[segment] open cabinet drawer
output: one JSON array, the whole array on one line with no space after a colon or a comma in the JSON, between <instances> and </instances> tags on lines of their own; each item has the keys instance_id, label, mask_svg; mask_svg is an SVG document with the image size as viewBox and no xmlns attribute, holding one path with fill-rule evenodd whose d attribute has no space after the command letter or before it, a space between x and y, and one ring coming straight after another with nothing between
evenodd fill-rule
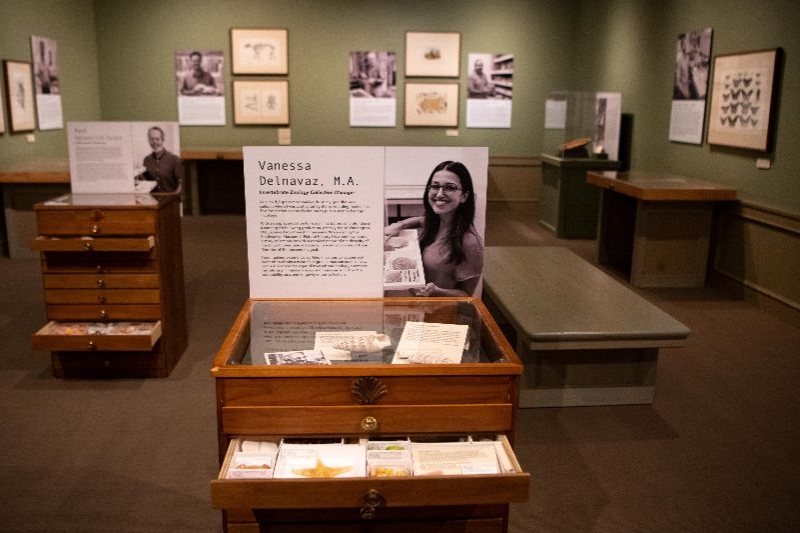
<instances>
[{"instance_id":1,"label":"open cabinet drawer","mask_svg":"<svg viewBox=\"0 0 800 533\"><path fill-rule=\"evenodd\" d=\"M499 435L475 444L485 451L492 449L497 457L496 469L491 473L477 473L486 467L474 463L462 473L454 475L430 474L416 475L417 467L428 459L439 457L445 464L454 462L456 456L463 458L470 443L433 442L427 437L423 443L411 436L408 449L418 444L427 449L415 452L414 471L398 474L398 470L390 471L394 476L380 477L370 463L354 466L352 471L341 472L343 462L337 467L323 464L332 461L321 454L293 460L317 461L315 468L290 468L290 464L282 456L287 445L295 453L298 445L280 442L280 452L270 460L267 454L263 463L254 460L255 454L245 452L244 444L254 442L243 437L232 439L218 477L211 484L212 505L216 508L230 510L238 509L284 511L286 517L297 516L297 510L308 509L346 510L354 520L380 519L384 515L394 516L405 508L484 506L501 505L528 500L530 475L523 472L505 436ZM367 442L387 442L380 439L348 439L348 446L367 446ZM246 475L249 467L253 475L276 476L259 479L229 479L233 475ZM329 476L335 474L340 477L313 477L318 473ZM267 512L272 519L279 515ZM442 451L430 446L440 445ZM384 457L386 465L393 463Z\"/></svg>"},{"instance_id":2,"label":"open cabinet drawer","mask_svg":"<svg viewBox=\"0 0 800 533\"><path fill-rule=\"evenodd\" d=\"M63 322L51 321L33 335L33 347L38 350L61 351L151 351L161 336L162 330L161 321L153 322Z\"/></svg>"},{"instance_id":3,"label":"open cabinet drawer","mask_svg":"<svg viewBox=\"0 0 800 533\"><path fill-rule=\"evenodd\" d=\"M44 252L78 252L82 251L113 252L147 252L155 247L155 236L131 237L108 237L96 238L92 237L58 238L39 236L31 241L30 245L33 250Z\"/></svg>"}]
</instances>

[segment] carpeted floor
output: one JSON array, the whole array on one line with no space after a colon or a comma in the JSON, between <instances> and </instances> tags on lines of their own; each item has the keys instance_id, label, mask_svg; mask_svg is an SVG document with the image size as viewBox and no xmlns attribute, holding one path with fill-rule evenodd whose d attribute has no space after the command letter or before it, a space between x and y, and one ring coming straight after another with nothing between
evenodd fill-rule
<instances>
[{"instance_id":1,"label":"carpeted floor","mask_svg":"<svg viewBox=\"0 0 800 533\"><path fill-rule=\"evenodd\" d=\"M533 475L530 502L512 506L511 532L734 531L800 531L800 330L717 288L636 291L693 329L686 347L661 351L655 403L643 406L524 409L518 414L517 455L524 468ZM50 373L49 354L31 350L30 335L45 323L38 261L0 259L0 412L3 459L0 468L0 531L83 532L198 532L222 530L220 516L210 505L209 482L218 473L214 387L209 371L212 359L248 293L245 223L242 216L184 217L183 222L190 344L170 378L139 380L57 380ZM557 241L535 223L536 203L489 203L486 245L564 245L592 261L593 241Z\"/></svg>"}]
</instances>

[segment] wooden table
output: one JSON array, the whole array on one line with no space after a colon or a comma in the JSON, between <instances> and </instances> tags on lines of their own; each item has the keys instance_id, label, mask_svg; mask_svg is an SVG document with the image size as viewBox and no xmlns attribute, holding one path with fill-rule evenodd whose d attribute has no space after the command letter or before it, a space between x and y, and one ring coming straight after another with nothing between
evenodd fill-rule
<instances>
[{"instance_id":1,"label":"wooden table","mask_svg":"<svg viewBox=\"0 0 800 533\"><path fill-rule=\"evenodd\" d=\"M736 190L730 187L670 174L643 172L588 171L586 175L586 182L601 188L601 202L598 232L597 259L600 264L611 266L629 274L632 285L639 287L702 287L705 282L715 202L736 200Z\"/></svg>"},{"instance_id":2,"label":"wooden table","mask_svg":"<svg viewBox=\"0 0 800 533\"><path fill-rule=\"evenodd\" d=\"M518 354L525 367L520 390L520 407L537 407L652 403L654 397L657 361L660 348L681 346L690 333L688 328L604 272L567 249L559 247L486 247L485 252L484 277L484 300L498 322L512 328Z\"/></svg>"},{"instance_id":3,"label":"wooden table","mask_svg":"<svg viewBox=\"0 0 800 533\"><path fill-rule=\"evenodd\" d=\"M3 164L0 168L0 187L2 187L3 209L2 219L0 219L0 249L7 247L9 258L32 258L38 256L28 246L29 241L36 235L36 226L33 205L55 196L69 192L70 175L68 159L43 159L42 158Z\"/></svg>"}]
</instances>

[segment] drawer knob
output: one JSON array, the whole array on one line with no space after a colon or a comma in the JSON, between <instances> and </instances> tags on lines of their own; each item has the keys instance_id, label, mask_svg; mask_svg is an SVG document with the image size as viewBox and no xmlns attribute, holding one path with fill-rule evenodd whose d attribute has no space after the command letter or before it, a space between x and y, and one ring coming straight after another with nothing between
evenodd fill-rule
<instances>
[{"instance_id":1,"label":"drawer knob","mask_svg":"<svg viewBox=\"0 0 800 533\"><path fill-rule=\"evenodd\" d=\"M371 416L367 416L360 422L361 429L368 432L372 432L376 430L378 426L378 423L377 419Z\"/></svg>"},{"instance_id":2,"label":"drawer knob","mask_svg":"<svg viewBox=\"0 0 800 533\"><path fill-rule=\"evenodd\" d=\"M105 281L102 279L98 279L96 283L97 287L100 288L104 288L105 286Z\"/></svg>"},{"instance_id":3,"label":"drawer knob","mask_svg":"<svg viewBox=\"0 0 800 533\"><path fill-rule=\"evenodd\" d=\"M375 518L377 513L376 508L384 503L384 499L377 490L372 489L367 492L363 499L364 504L360 511L361 518L365 520L371 520Z\"/></svg>"},{"instance_id":4,"label":"drawer knob","mask_svg":"<svg viewBox=\"0 0 800 533\"><path fill-rule=\"evenodd\" d=\"M89 341L88 344L88 349L91 351L93 351L97 349L97 347L94 341Z\"/></svg>"},{"instance_id":5,"label":"drawer knob","mask_svg":"<svg viewBox=\"0 0 800 533\"><path fill-rule=\"evenodd\" d=\"M101 296L103 295L99 296L98 297L98 301L100 304L104 304L107 303L107 299L106 296Z\"/></svg>"},{"instance_id":6,"label":"drawer knob","mask_svg":"<svg viewBox=\"0 0 800 533\"><path fill-rule=\"evenodd\" d=\"M108 315L107 311L104 309L102 310L101 310L99 314L101 318L106 319Z\"/></svg>"},{"instance_id":7,"label":"drawer knob","mask_svg":"<svg viewBox=\"0 0 800 533\"><path fill-rule=\"evenodd\" d=\"M97 234L100 233L100 228L98 225L94 224L95 225L92 225L91 231L93 234Z\"/></svg>"},{"instance_id":8,"label":"drawer knob","mask_svg":"<svg viewBox=\"0 0 800 533\"><path fill-rule=\"evenodd\" d=\"M89 251L92 250L93 246L93 244L89 242L86 242L84 246L85 250Z\"/></svg>"}]
</instances>

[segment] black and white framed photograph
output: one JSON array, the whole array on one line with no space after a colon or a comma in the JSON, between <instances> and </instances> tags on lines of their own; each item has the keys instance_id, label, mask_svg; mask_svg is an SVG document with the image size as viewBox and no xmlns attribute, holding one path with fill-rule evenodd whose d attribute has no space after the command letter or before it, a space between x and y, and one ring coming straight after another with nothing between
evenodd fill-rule
<instances>
[{"instance_id":1,"label":"black and white framed photograph","mask_svg":"<svg viewBox=\"0 0 800 533\"><path fill-rule=\"evenodd\" d=\"M5 120L5 113L4 106L0 104L0 134L5 133L6 129ZM4 91L2 87L0 87L0 102L4 101L3 100L3 95Z\"/></svg>"},{"instance_id":2,"label":"black and white framed photograph","mask_svg":"<svg viewBox=\"0 0 800 533\"><path fill-rule=\"evenodd\" d=\"M771 151L774 132L775 111L778 94L776 71L780 62L781 48L767 50L719 55L714 58L713 80L707 139L710 144L764 151Z\"/></svg>"},{"instance_id":3,"label":"black and white framed photograph","mask_svg":"<svg viewBox=\"0 0 800 533\"><path fill-rule=\"evenodd\" d=\"M233 80L233 99L234 125L289 125L289 89L287 80L254 81L244 80Z\"/></svg>"},{"instance_id":4,"label":"black and white framed photograph","mask_svg":"<svg viewBox=\"0 0 800 533\"><path fill-rule=\"evenodd\" d=\"M32 78L32 68L30 62L10 60L3 60L3 66L5 85L6 101L8 113L9 129L11 133L35 131L34 88Z\"/></svg>"},{"instance_id":5,"label":"black and white framed photograph","mask_svg":"<svg viewBox=\"0 0 800 533\"><path fill-rule=\"evenodd\" d=\"M237 75L260 74L270 74L283 75L288 74L288 29L265 29L231 28L232 74Z\"/></svg>"},{"instance_id":6,"label":"black and white framed photograph","mask_svg":"<svg viewBox=\"0 0 800 533\"><path fill-rule=\"evenodd\" d=\"M511 121L513 88L514 54L502 53L469 53L468 58L469 71L467 89L466 127L471 128L511 128Z\"/></svg>"},{"instance_id":7,"label":"black and white framed photograph","mask_svg":"<svg viewBox=\"0 0 800 533\"><path fill-rule=\"evenodd\" d=\"M396 53L388 51L352 51L350 55L349 70L350 127L396 127L397 78L396 73Z\"/></svg>"},{"instance_id":8,"label":"black and white framed photograph","mask_svg":"<svg viewBox=\"0 0 800 533\"><path fill-rule=\"evenodd\" d=\"M676 56L673 80L673 95L671 109L669 140L694 144L702 144L702 139L706 108L706 99L708 90L712 41L712 28L706 28L683 33L677 36L675 52Z\"/></svg>"},{"instance_id":9,"label":"black and white framed photograph","mask_svg":"<svg viewBox=\"0 0 800 533\"><path fill-rule=\"evenodd\" d=\"M177 89L178 95L178 115L180 124L186 126L204 126L209 125L224 126L226 122L226 115L224 73L224 54L222 50L196 50L175 52Z\"/></svg>"},{"instance_id":10,"label":"black and white framed photograph","mask_svg":"<svg viewBox=\"0 0 800 533\"><path fill-rule=\"evenodd\" d=\"M458 127L458 101L459 83L407 83L405 93L405 126L425 126Z\"/></svg>"},{"instance_id":11,"label":"black and white framed photograph","mask_svg":"<svg viewBox=\"0 0 800 533\"><path fill-rule=\"evenodd\" d=\"M197 97L202 96L216 96L224 94L223 52L219 50L208 51L202 50L176 51L176 78L178 85L178 91L180 95Z\"/></svg>"},{"instance_id":12,"label":"black and white framed photograph","mask_svg":"<svg viewBox=\"0 0 800 533\"><path fill-rule=\"evenodd\" d=\"M31 35L31 50L33 62L34 82L38 126L39 130L51 130L64 128L61 98L61 91L57 42L53 39L35 35Z\"/></svg>"},{"instance_id":13,"label":"black and white framed photograph","mask_svg":"<svg viewBox=\"0 0 800 533\"><path fill-rule=\"evenodd\" d=\"M405 75L411 77L458 77L460 72L460 33L454 32L418 32L408 31L406 35L405 51L406 70Z\"/></svg>"}]
</instances>

